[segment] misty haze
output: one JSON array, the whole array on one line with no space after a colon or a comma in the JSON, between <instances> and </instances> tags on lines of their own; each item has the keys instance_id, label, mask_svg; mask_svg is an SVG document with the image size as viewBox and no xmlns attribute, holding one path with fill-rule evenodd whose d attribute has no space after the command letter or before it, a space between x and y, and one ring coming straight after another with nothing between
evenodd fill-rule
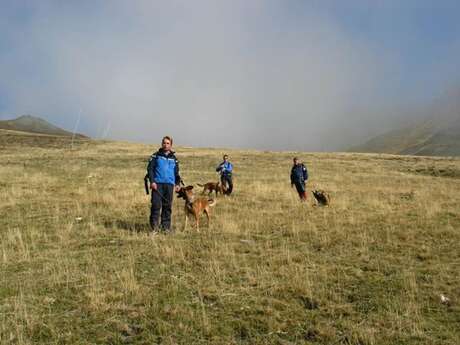
<instances>
[{"instance_id":1,"label":"misty haze","mask_svg":"<svg viewBox=\"0 0 460 345\"><path fill-rule=\"evenodd\" d=\"M361 1L334 2L327 4L299 1L176 1L83 1L76 3L49 1L2 1L0 15L0 121L27 114L40 117L70 131L76 130L92 137L155 143L166 133L172 135L178 145L269 149L273 150L342 151L420 117L419 109L429 106L437 98L457 85L459 80L460 42L456 3L448 0L441 3L408 1L402 5L392 0L372 4Z\"/></svg>"}]
</instances>

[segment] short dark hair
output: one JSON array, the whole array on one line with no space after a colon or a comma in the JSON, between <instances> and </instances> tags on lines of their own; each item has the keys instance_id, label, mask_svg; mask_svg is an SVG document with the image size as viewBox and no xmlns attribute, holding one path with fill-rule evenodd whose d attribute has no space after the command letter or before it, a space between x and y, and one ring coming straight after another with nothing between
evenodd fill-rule
<instances>
[{"instance_id":1,"label":"short dark hair","mask_svg":"<svg viewBox=\"0 0 460 345\"><path fill-rule=\"evenodd\" d=\"M165 136L163 137L161 142L164 143L162 142L166 139L170 141L171 145L173 144L173 140L171 136Z\"/></svg>"},{"instance_id":2,"label":"short dark hair","mask_svg":"<svg viewBox=\"0 0 460 345\"><path fill-rule=\"evenodd\" d=\"M223 159L228 158L228 154L224 154L223 157Z\"/></svg>"}]
</instances>

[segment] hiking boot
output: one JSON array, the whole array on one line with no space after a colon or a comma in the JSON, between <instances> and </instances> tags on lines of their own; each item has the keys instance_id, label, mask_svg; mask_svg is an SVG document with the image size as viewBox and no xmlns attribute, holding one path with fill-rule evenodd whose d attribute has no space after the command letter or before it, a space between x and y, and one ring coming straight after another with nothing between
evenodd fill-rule
<instances>
[{"instance_id":1,"label":"hiking boot","mask_svg":"<svg viewBox=\"0 0 460 345\"><path fill-rule=\"evenodd\" d=\"M159 224L156 224L152 222L149 223L150 227L150 233L155 234L157 234L158 233L160 229L158 225Z\"/></svg>"},{"instance_id":2,"label":"hiking boot","mask_svg":"<svg viewBox=\"0 0 460 345\"><path fill-rule=\"evenodd\" d=\"M161 229L162 233L167 234L174 234L175 232L174 228L170 227L169 228L163 227Z\"/></svg>"}]
</instances>

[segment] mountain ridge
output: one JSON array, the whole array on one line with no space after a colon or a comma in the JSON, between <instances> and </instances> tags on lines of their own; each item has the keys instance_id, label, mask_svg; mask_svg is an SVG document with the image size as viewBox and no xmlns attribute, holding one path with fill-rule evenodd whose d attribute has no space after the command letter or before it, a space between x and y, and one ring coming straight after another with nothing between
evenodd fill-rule
<instances>
[{"instance_id":1,"label":"mountain ridge","mask_svg":"<svg viewBox=\"0 0 460 345\"><path fill-rule=\"evenodd\" d=\"M60 136L69 136L77 138L89 138L89 137L79 133L73 133L56 126L41 118L36 116L28 115L22 115L14 119L8 120L0 120L0 129L12 130L17 131L32 133L44 134Z\"/></svg>"},{"instance_id":2,"label":"mountain ridge","mask_svg":"<svg viewBox=\"0 0 460 345\"><path fill-rule=\"evenodd\" d=\"M422 111L418 120L406 125L383 133L374 137L359 145L350 148L346 151L373 153L385 153L407 155L440 156L460 156L460 88L447 93Z\"/></svg>"}]
</instances>

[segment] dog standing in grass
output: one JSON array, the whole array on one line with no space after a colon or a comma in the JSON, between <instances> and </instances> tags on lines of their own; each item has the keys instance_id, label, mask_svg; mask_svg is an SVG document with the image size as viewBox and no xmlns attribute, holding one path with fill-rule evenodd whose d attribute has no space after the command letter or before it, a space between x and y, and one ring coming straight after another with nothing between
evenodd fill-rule
<instances>
[{"instance_id":1,"label":"dog standing in grass","mask_svg":"<svg viewBox=\"0 0 460 345\"><path fill-rule=\"evenodd\" d=\"M319 206L329 206L330 204L330 199L331 201L330 195L326 192L322 190L313 190L312 193L317 202L316 205Z\"/></svg>"},{"instance_id":2,"label":"dog standing in grass","mask_svg":"<svg viewBox=\"0 0 460 345\"><path fill-rule=\"evenodd\" d=\"M307 169L303 163L299 161L298 157L293 157L293 165L291 171L291 187L295 186L298 193L299 197L302 202L306 201L307 197L305 186L306 182L308 179L308 173Z\"/></svg>"},{"instance_id":3,"label":"dog standing in grass","mask_svg":"<svg viewBox=\"0 0 460 345\"><path fill-rule=\"evenodd\" d=\"M209 196L213 191L215 191L216 196L216 198L219 192L223 195L224 195L226 191L225 186L220 183L222 182L209 182L204 184L197 184L197 185L204 188L203 189L202 194L205 194L207 191Z\"/></svg>"},{"instance_id":4,"label":"dog standing in grass","mask_svg":"<svg viewBox=\"0 0 460 345\"><path fill-rule=\"evenodd\" d=\"M177 197L185 200L184 211L185 216L184 223L184 232L186 229L188 219L191 215L194 219L196 229L199 233L199 221L200 215L204 213L207 218L208 228L210 221L210 207L213 207L216 203L216 199L209 199L201 197L197 198L194 195L193 190L193 186L188 186L186 187L181 187L177 192Z\"/></svg>"}]
</instances>

